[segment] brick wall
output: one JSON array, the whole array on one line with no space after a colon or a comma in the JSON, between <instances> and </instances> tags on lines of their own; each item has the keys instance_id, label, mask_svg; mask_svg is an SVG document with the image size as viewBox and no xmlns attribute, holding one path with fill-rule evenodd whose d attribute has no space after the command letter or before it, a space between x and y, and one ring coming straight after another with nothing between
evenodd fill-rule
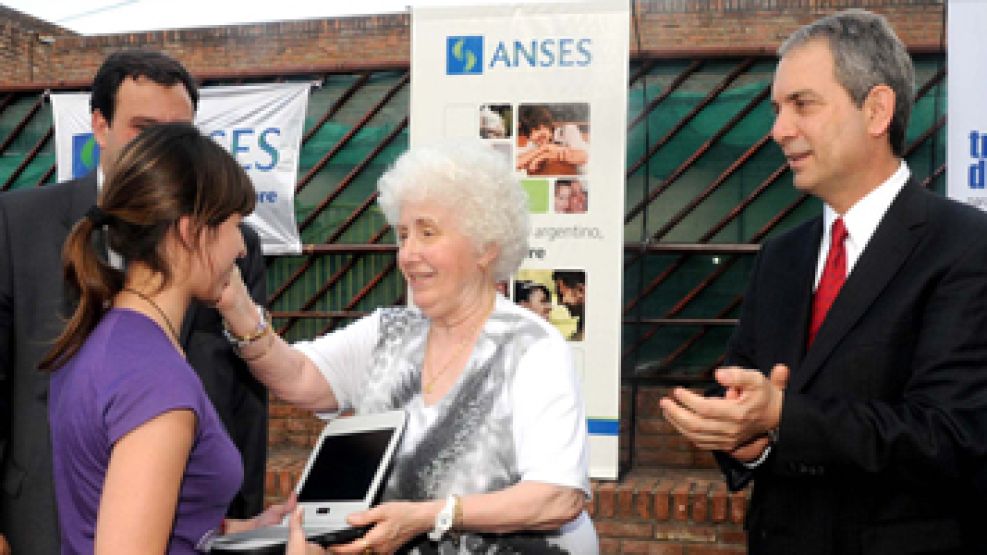
<instances>
[{"instance_id":1,"label":"brick wall","mask_svg":"<svg viewBox=\"0 0 987 555\"><path fill-rule=\"evenodd\" d=\"M365 66L406 66L410 49L410 15L398 14L310 20L82 37L0 6L0 84L87 84L104 56L121 48L145 47L163 50L183 61L194 74L217 77L226 75L294 73L308 71L327 71ZM691 53L773 52L782 38L799 26L819 16L852 5L865 6L887 15L903 40L913 49L928 49L940 46L943 31L944 7L941 0L640 0L635 3L636 24L632 25L630 51L682 57ZM55 43L45 44L30 33L55 36Z\"/></svg>"}]
</instances>

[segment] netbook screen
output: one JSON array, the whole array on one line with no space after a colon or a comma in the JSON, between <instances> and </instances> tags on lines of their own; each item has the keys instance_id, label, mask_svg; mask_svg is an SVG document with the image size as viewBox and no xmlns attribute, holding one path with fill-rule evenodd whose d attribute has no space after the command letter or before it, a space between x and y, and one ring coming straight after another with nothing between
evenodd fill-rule
<instances>
[{"instance_id":1,"label":"netbook screen","mask_svg":"<svg viewBox=\"0 0 987 555\"><path fill-rule=\"evenodd\" d=\"M299 502L360 500L365 497L385 452L394 430L390 429L377 430L326 436L321 446L298 496Z\"/></svg>"}]
</instances>

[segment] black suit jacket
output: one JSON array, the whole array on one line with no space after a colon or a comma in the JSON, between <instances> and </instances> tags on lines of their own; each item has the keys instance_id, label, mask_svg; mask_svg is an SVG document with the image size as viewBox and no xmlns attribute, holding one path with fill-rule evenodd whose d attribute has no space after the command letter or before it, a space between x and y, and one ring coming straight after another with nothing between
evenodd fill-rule
<instances>
[{"instance_id":1,"label":"black suit jacket","mask_svg":"<svg viewBox=\"0 0 987 555\"><path fill-rule=\"evenodd\" d=\"M755 477L747 524L751 553L890 554L939 552L982 553L984 511L978 490L987 457L987 215L908 183L897 196L846 281L810 349L805 348L815 270L822 230L820 217L764 244L754 268L738 327L728 349L727 363L768 371L776 363L788 364L792 372L785 394L778 440L766 462L752 472L721 453L718 458L733 489Z\"/></svg>"},{"instance_id":2,"label":"black suit jacket","mask_svg":"<svg viewBox=\"0 0 987 555\"><path fill-rule=\"evenodd\" d=\"M26 191L21 190L0 194L0 382L9 401L9 412L0 415L0 421L9 423L9 439L0 451L0 532L6 535L15 554L57 554L59 539L54 501L47 405L48 375L37 370L38 363L74 308L63 278L61 251L66 235L96 199L96 174L81 179ZM230 508L230 516L252 516L262 509L267 432L267 391L253 378L222 336L218 312L196 303L189 310L182 325L182 339L190 364L198 371L206 391L244 459L245 484ZM262 303L265 297L264 262L255 231L243 229L249 255L238 264L255 300Z\"/></svg>"}]
</instances>

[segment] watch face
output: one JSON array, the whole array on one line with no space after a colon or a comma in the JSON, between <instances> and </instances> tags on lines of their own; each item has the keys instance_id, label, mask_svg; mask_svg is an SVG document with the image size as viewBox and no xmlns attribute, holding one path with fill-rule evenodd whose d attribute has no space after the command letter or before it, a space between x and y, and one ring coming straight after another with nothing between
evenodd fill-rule
<instances>
[{"instance_id":1,"label":"watch face","mask_svg":"<svg viewBox=\"0 0 987 555\"><path fill-rule=\"evenodd\" d=\"M452 515L447 514L443 514L439 516L438 523L440 527L447 529L451 526Z\"/></svg>"}]
</instances>

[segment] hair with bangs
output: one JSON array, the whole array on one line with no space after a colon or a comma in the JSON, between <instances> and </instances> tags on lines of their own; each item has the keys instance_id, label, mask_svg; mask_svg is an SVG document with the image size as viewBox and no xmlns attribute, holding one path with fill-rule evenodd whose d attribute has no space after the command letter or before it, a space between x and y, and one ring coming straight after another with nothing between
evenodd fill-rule
<instances>
[{"instance_id":1,"label":"hair with bangs","mask_svg":"<svg viewBox=\"0 0 987 555\"><path fill-rule=\"evenodd\" d=\"M427 201L454 208L458 218L458 226L478 250L488 245L498 246L499 254L492 268L494 281L507 279L517 270L528 251L529 219L527 197L506 159L492 147L478 140L464 140L455 142L418 147L405 152L378 181L378 202L391 226L398 224L401 210L405 203Z\"/></svg>"},{"instance_id":2,"label":"hair with bangs","mask_svg":"<svg viewBox=\"0 0 987 555\"><path fill-rule=\"evenodd\" d=\"M216 228L234 214L246 215L253 211L256 196L249 178L237 162L220 146L188 123L168 123L149 126L124 148L107 176L98 206L106 221L108 246L130 263L139 261L161 276L163 288L173 281L173 272L164 256L164 239L169 230L176 229L180 218L189 216L191 224L191 237L195 239L205 232ZM79 303L64 330L38 367L50 370L62 365L75 354L106 311L112 299L123 288L125 273L109 265L95 248L93 234L98 228L91 218L86 217L76 223L66 240L62 255L66 280L79 296ZM199 242L183 246L193 252Z\"/></svg>"},{"instance_id":3,"label":"hair with bangs","mask_svg":"<svg viewBox=\"0 0 987 555\"><path fill-rule=\"evenodd\" d=\"M893 154L903 156L905 135L914 99L915 80L912 60L904 46L884 17L862 9L849 9L818 20L799 29L783 42L777 53L782 57L788 52L814 40L827 40L833 57L835 76L859 109L874 85L886 85L895 93L895 108L888 132Z\"/></svg>"}]
</instances>

